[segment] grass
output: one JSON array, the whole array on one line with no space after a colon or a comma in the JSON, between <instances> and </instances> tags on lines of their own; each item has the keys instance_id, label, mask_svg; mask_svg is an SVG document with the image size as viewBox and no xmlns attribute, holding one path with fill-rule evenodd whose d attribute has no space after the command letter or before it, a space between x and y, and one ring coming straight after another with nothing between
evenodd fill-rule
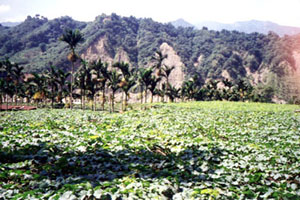
<instances>
[{"instance_id":1,"label":"grass","mask_svg":"<svg viewBox=\"0 0 300 200\"><path fill-rule=\"evenodd\" d=\"M128 198L137 199L248 199L300 199L300 114L294 112L300 106L253 103L211 102L191 102L187 103L161 104L147 105L148 109L140 111L137 107L124 113L115 113L72 110L41 109L33 111L7 112L0 113L0 191L0 198L15 199L28 199L32 197L43 199L93 199L98 198L107 199Z\"/></svg>"}]
</instances>

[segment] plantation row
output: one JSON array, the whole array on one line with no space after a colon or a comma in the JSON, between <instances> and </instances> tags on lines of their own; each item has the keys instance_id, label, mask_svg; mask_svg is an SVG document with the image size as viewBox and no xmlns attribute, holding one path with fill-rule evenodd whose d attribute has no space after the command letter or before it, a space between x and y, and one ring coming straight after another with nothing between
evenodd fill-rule
<instances>
[{"instance_id":1,"label":"plantation row","mask_svg":"<svg viewBox=\"0 0 300 200\"><path fill-rule=\"evenodd\" d=\"M27 99L27 103L33 100L37 103L50 100L53 108L57 102L61 106L63 106L63 99L68 98L67 107L73 107L73 98L81 98L81 108L85 108L86 99L93 101L93 109L96 109L96 97L101 95L101 106L103 111L106 100L108 99L110 103L110 110L114 111L115 94L120 90L122 91L122 109L126 109L128 102L130 92L140 93L140 103L147 102L149 92L151 95L150 102L153 102L153 96L159 96L162 102L168 99L172 102L179 98L181 101L190 100L216 100L243 101L248 100L266 102L271 101L274 92L272 89L262 92L258 89L253 87L248 81L240 79L234 83L226 79L222 81L224 87L220 89L217 81L212 80L203 85L197 76L183 82L181 88L174 87L169 81L169 77L175 67L162 64L167 57L157 50L152 59L153 66L146 68L131 68L128 63L121 62L117 62L109 66L101 60L90 62L79 57L75 51L76 46L83 40L82 34L77 30L67 30L60 39L68 44L71 50L68 58L72 65L72 70L68 72L51 65L48 70L41 74L24 74L24 68L16 63L12 63L7 59L0 62L0 87L1 103L5 102L9 103L8 97L18 105L18 99ZM75 71L76 64L80 64L80 67Z\"/></svg>"}]
</instances>

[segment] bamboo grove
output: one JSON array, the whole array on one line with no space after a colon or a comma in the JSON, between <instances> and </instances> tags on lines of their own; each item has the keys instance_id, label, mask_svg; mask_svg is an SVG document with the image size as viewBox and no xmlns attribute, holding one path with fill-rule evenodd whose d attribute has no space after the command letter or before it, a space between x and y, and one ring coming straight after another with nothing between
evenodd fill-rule
<instances>
[{"instance_id":1,"label":"bamboo grove","mask_svg":"<svg viewBox=\"0 0 300 200\"><path fill-rule=\"evenodd\" d=\"M50 66L44 73L24 74L24 68L16 63L12 63L8 58L4 60L0 60L0 104L18 103L36 103L37 106L47 105L51 104L51 108L57 108L68 107L72 109L74 100L80 99L81 109L87 109L86 102L91 102L91 109L96 110L99 102L101 110L105 110L107 104L110 111L114 113L115 109L116 94L121 94L121 98L122 112L128 108L128 104L131 94L138 94L140 103L152 103L156 95L156 101L163 102L169 101L172 102L179 101L202 100L255 101L266 102L271 101L273 90L260 91L258 88L254 88L246 79L240 79L236 82L232 82L226 79L221 81L211 80L203 84L199 81L199 77L195 76L183 82L180 88L173 86L169 81L169 77L175 67L165 65L163 60L167 59L167 55L163 55L161 51L156 51L151 59L152 66L145 68L146 67L132 68L128 63L122 62L116 62L111 65L100 60L90 62L81 58L76 52L76 46L84 40L82 34L77 30L66 30L65 33L58 39L68 44L70 52L67 56L72 65L70 73L54 66ZM219 87L219 83L223 86ZM78 66L75 71L75 66Z\"/></svg>"}]
</instances>

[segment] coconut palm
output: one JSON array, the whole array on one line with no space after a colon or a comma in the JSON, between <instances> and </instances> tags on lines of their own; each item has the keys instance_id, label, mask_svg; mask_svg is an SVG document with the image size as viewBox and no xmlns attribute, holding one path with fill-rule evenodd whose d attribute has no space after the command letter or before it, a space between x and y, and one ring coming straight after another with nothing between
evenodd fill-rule
<instances>
[{"instance_id":1,"label":"coconut palm","mask_svg":"<svg viewBox=\"0 0 300 200\"><path fill-rule=\"evenodd\" d=\"M70 60L72 64L71 77L70 98L70 107L72 110L73 106L73 99L72 95L73 91L74 73L74 67L75 63L78 58L75 51L76 46L81 42L85 41L84 40L83 36L79 30L75 30L67 29L59 39L59 40L67 43L68 44L71 51L69 55L68 54L68 59Z\"/></svg>"}]
</instances>

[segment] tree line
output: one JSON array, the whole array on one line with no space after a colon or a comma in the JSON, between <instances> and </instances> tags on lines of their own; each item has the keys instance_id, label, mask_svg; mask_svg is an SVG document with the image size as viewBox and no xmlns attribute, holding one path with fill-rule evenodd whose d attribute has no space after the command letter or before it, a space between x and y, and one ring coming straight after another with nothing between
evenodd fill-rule
<instances>
[{"instance_id":1,"label":"tree line","mask_svg":"<svg viewBox=\"0 0 300 200\"><path fill-rule=\"evenodd\" d=\"M89 62L81 58L77 54L75 50L78 44L84 40L82 33L78 30L73 30L69 29L58 39L68 44L70 52L67 56L72 65L71 71L67 72L54 66L50 66L45 72L39 73L25 74L23 67L11 62L7 59L0 61L0 103L9 103L9 99L17 105L19 101L24 99L28 102L34 101L38 104L44 102L51 101L51 107L68 107L73 108L73 99L81 98L81 108L86 110L86 99L92 101L92 109L96 110L97 97L101 97L101 110L105 110L105 103L109 102L109 110L115 112L115 96L117 92L121 91L122 95L122 110L126 110L128 106L128 101L130 97L130 93L140 93L140 103L153 102L154 96L157 96L159 101L163 102L168 101L212 100L247 101L270 101L274 91L268 91L263 95L246 80L240 79L234 83L227 79L221 81L211 80L203 85L199 80L197 75L183 82L180 88L174 86L169 82L169 77L175 67L165 65L164 62L168 55L163 55L161 51L156 51L152 57L152 61L153 65L149 67L132 68L128 63L122 62L115 62L110 66L101 60ZM77 70L74 69L76 63L80 64ZM68 99L68 102L63 103L63 99ZM223 87L218 87L220 81Z\"/></svg>"}]
</instances>

